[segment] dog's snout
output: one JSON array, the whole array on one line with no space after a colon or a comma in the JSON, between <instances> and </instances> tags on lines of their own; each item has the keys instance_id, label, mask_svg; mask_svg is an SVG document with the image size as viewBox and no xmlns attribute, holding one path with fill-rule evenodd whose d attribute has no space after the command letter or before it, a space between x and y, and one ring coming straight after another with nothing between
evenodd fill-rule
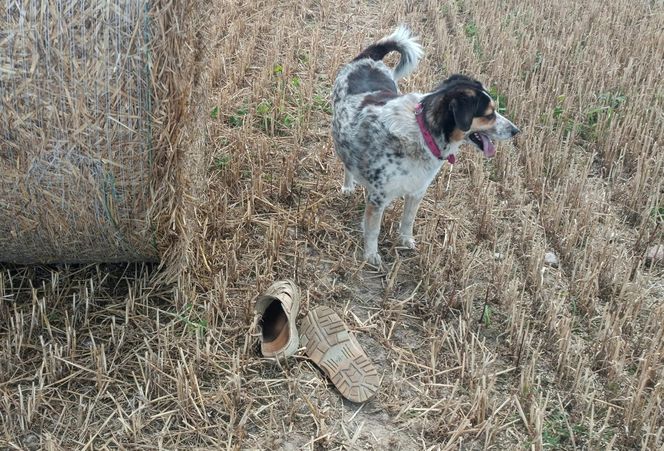
<instances>
[{"instance_id":1,"label":"dog's snout","mask_svg":"<svg viewBox=\"0 0 664 451\"><path fill-rule=\"evenodd\" d=\"M498 139L508 139L512 138L522 131L513 123L508 119L501 115L496 112L497 118L497 124L496 128L498 133L497 134L501 137Z\"/></svg>"}]
</instances>

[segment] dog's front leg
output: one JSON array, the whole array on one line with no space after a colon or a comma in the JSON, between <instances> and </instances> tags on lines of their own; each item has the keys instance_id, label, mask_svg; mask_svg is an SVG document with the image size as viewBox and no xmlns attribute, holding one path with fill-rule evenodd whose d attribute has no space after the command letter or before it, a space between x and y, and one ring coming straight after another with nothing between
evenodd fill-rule
<instances>
[{"instance_id":1,"label":"dog's front leg","mask_svg":"<svg viewBox=\"0 0 664 451\"><path fill-rule=\"evenodd\" d=\"M355 181L353 175L348 168L344 164L344 181L343 185L341 189L342 194L349 195L353 193L355 189Z\"/></svg>"},{"instance_id":2,"label":"dog's front leg","mask_svg":"<svg viewBox=\"0 0 664 451\"><path fill-rule=\"evenodd\" d=\"M364 239L364 259L369 263L376 266L380 266L381 260L377 245L383 213L385 206L381 203L376 203L371 201L371 196L368 196L365 211L363 223Z\"/></svg>"},{"instance_id":3,"label":"dog's front leg","mask_svg":"<svg viewBox=\"0 0 664 451\"><path fill-rule=\"evenodd\" d=\"M424 193L414 195L405 195L404 209L400 226L400 238L402 245L413 250L415 247L415 241L413 237L413 227L415 218L421 202L423 198Z\"/></svg>"}]
</instances>

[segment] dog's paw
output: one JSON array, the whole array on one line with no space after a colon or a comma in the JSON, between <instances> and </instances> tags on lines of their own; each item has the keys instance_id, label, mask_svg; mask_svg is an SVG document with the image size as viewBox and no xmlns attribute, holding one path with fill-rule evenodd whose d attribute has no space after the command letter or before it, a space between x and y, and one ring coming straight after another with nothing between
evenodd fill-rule
<instances>
[{"instance_id":1,"label":"dog's paw","mask_svg":"<svg viewBox=\"0 0 664 451\"><path fill-rule=\"evenodd\" d=\"M416 247L416 242L412 236L406 236L402 235L400 238L401 245L409 249L415 249Z\"/></svg>"},{"instance_id":2,"label":"dog's paw","mask_svg":"<svg viewBox=\"0 0 664 451\"><path fill-rule=\"evenodd\" d=\"M382 260L380 254L377 252L370 253L372 252L364 254L364 258L367 262L368 263L374 266L379 267L381 266Z\"/></svg>"},{"instance_id":3,"label":"dog's paw","mask_svg":"<svg viewBox=\"0 0 664 451\"><path fill-rule=\"evenodd\" d=\"M355 186L353 185L349 186L345 186L345 185L341 187L341 193L346 196L350 196L355 190Z\"/></svg>"}]
</instances>

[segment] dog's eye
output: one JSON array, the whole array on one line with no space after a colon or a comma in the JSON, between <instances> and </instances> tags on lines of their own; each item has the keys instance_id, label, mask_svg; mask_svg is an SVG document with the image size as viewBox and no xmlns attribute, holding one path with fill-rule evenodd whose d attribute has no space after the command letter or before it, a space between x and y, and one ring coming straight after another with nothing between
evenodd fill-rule
<instances>
[{"instance_id":1,"label":"dog's eye","mask_svg":"<svg viewBox=\"0 0 664 451\"><path fill-rule=\"evenodd\" d=\"M496 116L495 112L494 112L490 114L485 116L484 117L489 120L493 120L497 117Z\"/></svg>"}]
</instances>

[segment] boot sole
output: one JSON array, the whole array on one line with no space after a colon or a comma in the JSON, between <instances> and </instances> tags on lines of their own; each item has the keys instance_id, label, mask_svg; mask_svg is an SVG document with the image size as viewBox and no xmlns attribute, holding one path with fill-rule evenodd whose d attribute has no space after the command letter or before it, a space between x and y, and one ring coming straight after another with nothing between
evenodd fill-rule
<instances>
[{"instance_id":1,"label":"boot sole","mask_svg":"<svg viewBox=\"0 0 664 451\"><path fill-rule=\"evenodd\" d=\"M323 370L344 397L354 402L364 402L370 398L376 393L379 386L379 376L373 364L369 359L353 335L349 332L341 318L331 309L325 306L321 306L309 312L302 322L301 329L300 342L305 348L305 354L317 365Z\"/></svg>"}]
</instances>

